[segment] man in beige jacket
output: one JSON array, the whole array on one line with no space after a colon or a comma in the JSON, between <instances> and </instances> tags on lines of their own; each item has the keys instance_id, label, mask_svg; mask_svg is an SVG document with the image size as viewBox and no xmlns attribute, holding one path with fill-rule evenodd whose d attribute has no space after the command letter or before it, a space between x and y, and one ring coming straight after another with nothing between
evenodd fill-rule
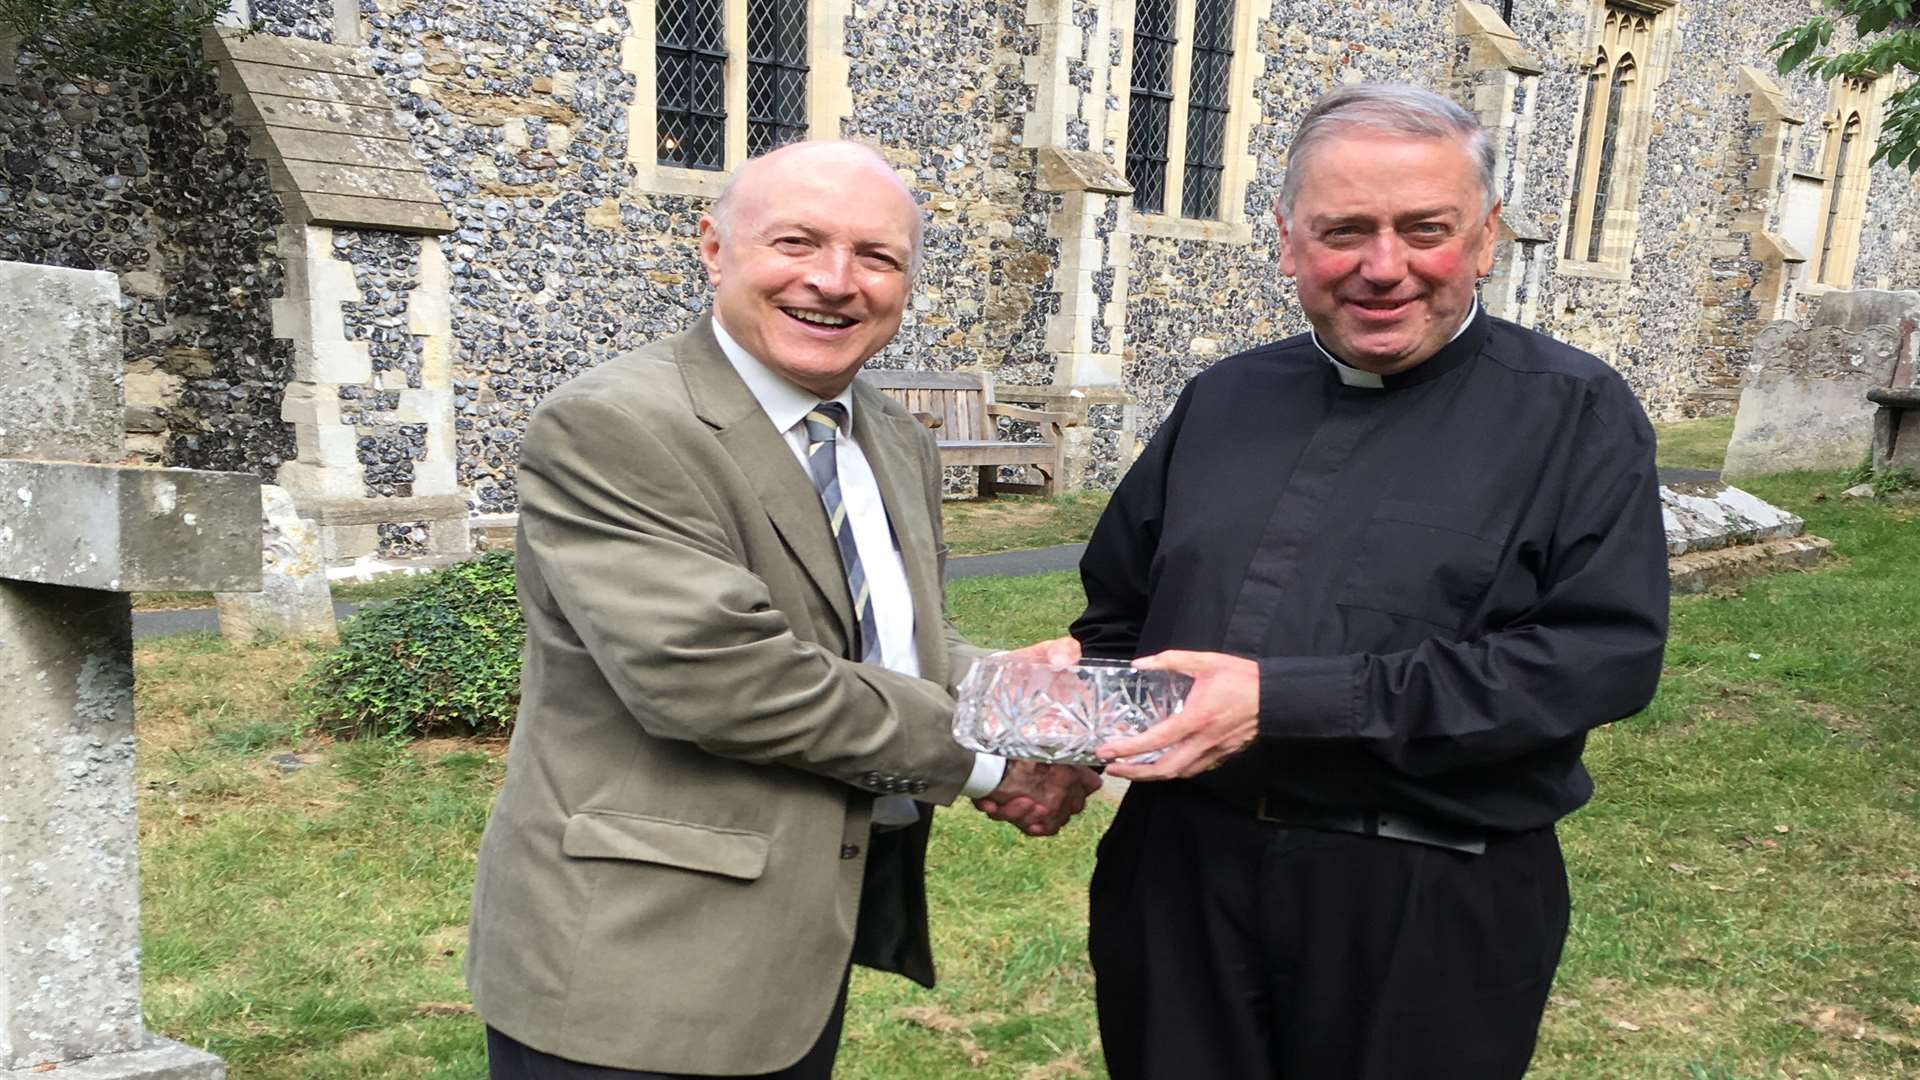
<instances>
[{"instance_id":1,"label":"man in beige jacket","mask_svg":"<svg viewBox=\"0 0 1920 1080\"><path fill-rule=\"evenodd\" d=\"M922 874L931 805L965 795L1031 834L1054 832L1099 782L1090 771L1005 763L952 742L950 689L975 654L943 620L939 461L930 436L906 412L853 377L896 332L919 258L920 216L906 188L873 150L848 143L798 143L747 164L701 224L701 252L715 290L712 314L687 332L610 361L557 389L532 416L519 469L518 580L527 622L523 699L504 784L480 849L468 962L468 984L487 1027L493 1078L830 1077L851 961L933 982Z\"/></svg>"}]
</instances>

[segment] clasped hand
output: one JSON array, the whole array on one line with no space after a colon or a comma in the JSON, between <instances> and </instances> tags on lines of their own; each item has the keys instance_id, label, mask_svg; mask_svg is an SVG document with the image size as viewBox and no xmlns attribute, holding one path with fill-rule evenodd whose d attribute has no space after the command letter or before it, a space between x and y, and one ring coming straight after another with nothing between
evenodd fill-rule
<instances>
[{"instance_id":1,"label":"clasped hand","mask_svg":"<svg viewBox=\"0 0 1920 1080\"><path fill-rule=\"evenodd\" d=\"M1007 821L1028 835L1047 836L1054 834L1086 806L1086 797L1101 787L1101 775L1087 767L1015 760L1009 761L1000 786L992 793L974 801L976 807L995 820Z\"/></svg>"}]
</instances>

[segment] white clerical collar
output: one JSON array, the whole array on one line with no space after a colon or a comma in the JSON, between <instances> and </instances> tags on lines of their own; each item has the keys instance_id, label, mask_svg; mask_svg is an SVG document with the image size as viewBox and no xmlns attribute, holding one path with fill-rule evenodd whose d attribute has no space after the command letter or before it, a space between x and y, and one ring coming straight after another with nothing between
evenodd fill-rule
<instances>
[{"instance_id":1,"label":"white clerical collar","mask_svg":"<svg viewBox=\"0 0 1920 1080\"><path fill-rule=\"evenodd\" d=\"M1384 386L1383 376L1353 367L1341 361L1324 347L1317 335L1317 331L1310 331L1313 343L1322 354L1333 366L1341 382L1346 386L1381 390ZM1465 317L1448 340L1447 344L1451 343L1465 332L1479 310L1477 296Z\"/></svg>"},{"instance_id":2,"label":"white clerical collar","mask_svg":"<svg viewBox=\"0 0 1920 1080\"><path fill-rule=\"evenodd\" d=\"M778 431L784 434L802 421L822 400L769 368L740 345L728 334L716 315L711 324L714 335L722 351ZM841 403L848 411L843 430L852 435L854 404L850 385L831 400Z\"/></svg>"}]
</instances>

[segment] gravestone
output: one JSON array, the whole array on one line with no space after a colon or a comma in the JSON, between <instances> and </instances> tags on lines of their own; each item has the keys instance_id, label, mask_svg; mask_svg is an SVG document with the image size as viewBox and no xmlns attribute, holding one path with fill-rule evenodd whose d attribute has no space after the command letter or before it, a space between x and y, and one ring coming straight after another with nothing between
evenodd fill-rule
<instances>
[{"instance_id":1,"label":"gravestone","mask_svg":"<svg viewBox=\"0 0 1920 1080\"><path fill-rule=\"evenodd\" d=\"M0 678L7 700L0 712L0 1078L52 1075L87 1080L218 1080L226 1073L219 1058L146 1032L141 1015L137 816L134 780L133 677L129 591L256 588L260 570L258 478L249 475L113 466L124 448L117 279L113 275L0 262L0 495Z\"/></svg>"},{"instance_id":2,"label":"gravestone","mask_svg":"<svg viewBox=\"0 0 1920 1080\"><path fill-rule=\"evenodd\" d=\"M1874 406L1867 393L1894 385L1901 372L1911 372L1920 316L1920 293L1861 290L1826 294L1809 327L1786 321L1771 323L1757 335L1722 473L1732 479L1795 470L1847 470L1859 464L1872 442Z\"/></svg>"},{"instance_id":3,"label":"gravestone","mask_svg":"<svg viewBox=\"0 0 1920 1080\"><path fill-rule=\"evenodd\" d=\"M235 643L250 644L263 636L300 640L335 641L337 628L318 525L298 515L293 499L282 487L262 484L263 562L259 592L216 593L218 620L222 636Z\"/></svg>"},{"instance_id":4,"label":"gravestone","mask_svg":"<svg viewBox=\"0 0 1920 1080\"><path fill-rule=\"evenodd\" d=\"M1691 593L1750 577L1786 569L1812 567L1831 553L1831 541L1806 534L1804 520L1726 482L1710 471L1662 468L1659 488L1668 553L1670 586L1674 593Z\"/></svg>"}]
</instances>

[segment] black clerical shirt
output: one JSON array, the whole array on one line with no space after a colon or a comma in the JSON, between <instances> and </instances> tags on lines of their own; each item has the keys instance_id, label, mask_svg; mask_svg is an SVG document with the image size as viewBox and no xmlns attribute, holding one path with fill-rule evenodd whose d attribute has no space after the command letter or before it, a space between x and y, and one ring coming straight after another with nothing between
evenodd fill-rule
<instances>
[{"instance_id":1,"label":"black clerical shirt","mask_svg":"<svg viewBox=\"0 0 1920 1080\"><path fill-rule=\"evenodd\" d=\"M1657 685L1667 624L1666 554L1650 424L1623 380L1599 359L1482 312L1437 355L1373 388L1346 386L1306 334L1218 362L1191 382L1102 517L1080 565L1089 605L1072 629L1090 655L1128 657L1174 648L1226 652L1259 661L1261 735L1252 746L1195 781L1246 802L1263 795L1336 809L1395 811L1499 832L1547 825L1586 801L1593 785L1580 760L1586 731L1644 708Z\"/></svg>"}]
</instances>

